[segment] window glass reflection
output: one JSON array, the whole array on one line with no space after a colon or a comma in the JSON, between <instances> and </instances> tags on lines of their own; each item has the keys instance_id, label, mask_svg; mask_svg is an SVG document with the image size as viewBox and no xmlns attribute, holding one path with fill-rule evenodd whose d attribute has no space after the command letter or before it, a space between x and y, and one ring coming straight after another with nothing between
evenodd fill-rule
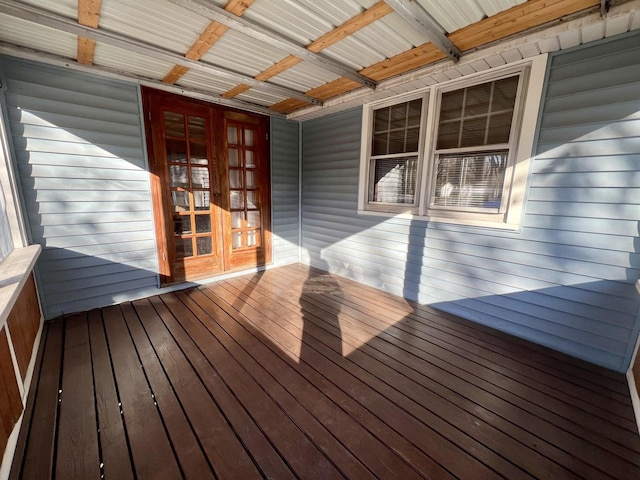
<instances>
[{"instance_id":1,"label":"window glass reflection","mask_svg":"<svg viewBox=\"0 0 640 480\"><path fill-rule=\"evenodd\" d=\"M195 216L196 233L207 233L211 232L211 216L207 214L205 215L200 214Z\"/></svg>"},{"instance_id":2,"label":"window glass reflection","mask_svg":"<svg viewBox=\"0 0 640 480\"><path fill-rule=\"evenodd\" d=\"M209 210L210 206L210 196L209 191L193 191L194 203L194 209L202 211L203 210Z\"/></svg>"},{"instance_id":3,"label":"window glass reflection","mask_svg":"<svg viewBox=\"0 0 640 480\"><path fill-rule=\"evenodd\" d=\"M177 238L175 240L176 250L176 254L178 258L193 257L193 252L192 239L190 238L183 239Z\"/></svg>"},{"instance_id":4,"label":"window glass reflection","mask_svg":"<svg viewBox=\"0 0 640 480\"><path fill-rule=\"evenodd\" d=\"M165 111L164 114L164 123L166 137L167 136L185 137L184 130L184 116L181 114L173 112Z\"/></svg>"},{"instance_id":5,"label":"window glass reflection","mask_svg":"<svg viewBox=\"0 0 640 480\"><path fill-rule=\"evenodd\" d=\"M196 237L197 253L199 255L207 255L212 253L212 237Z\"/></svg>"},{"instance_id":6,"label":"window glass reflection","mask_svg":"<svg viewBox=\"0 0 640 480\"><path fill-rule=\"evenodd\" d=\"M172 191L171 194L173 207L175 212L183 212L189 210L189 197L188 192L184 191Z\"/></svg>"},{"instance_id":7,"label":"window glass reflection","mask_svg":"<svg viewBox=\"0 0 640 480\"><path fill-rule=\"evenodd\" d=\"M191 225L191 219L190 215L183 215L179 216L174 216L174 235L180 235L189 234L192 232Z\"/></svg>"},{"instance_id":8,"label":"window glass reflection","mask_svg":"<svg viewBox=\"0 0 640 480\"><path fill-rule=\"evenodd\" d=\"M206 139L206 131L205 129L206 121L204 118L192 116L188 116L188 129L190 138L201 139Z\"/></svg>"}]
</instances>

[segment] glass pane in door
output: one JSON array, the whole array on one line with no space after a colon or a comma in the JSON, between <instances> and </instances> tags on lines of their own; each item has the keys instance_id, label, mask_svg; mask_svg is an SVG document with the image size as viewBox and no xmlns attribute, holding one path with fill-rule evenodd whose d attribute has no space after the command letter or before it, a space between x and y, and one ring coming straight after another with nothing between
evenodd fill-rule
<instances>
[{"instance_id":1,"label":"glass pane in door","mask_svg":"<svg viewBox=\"0 0 640 480\"><path fill-rule=\"evenodd\" d=\"M211 168L209 160L210 147L207 142L207 118L173 112L164 112L168 181L174 213L173 220L173 241L176 259L188 259L192 263L198 257L212 254L214 245L211 210Z\"/></svg>"},{"instance_id":2,"label":"glass pane in door","mask_svg":"<svg viewBox=\"0 0 640 480\"><path fill-rule=\"evenodd\" d=\"M229 181L232 239L231 246L232 250L255 248L261 245L260 215L259 206L257 200L259 187L258 182L258 162L256 145L257 129L253 126L246 124L228 122L227 127L227 156L229 163L228 177Z\"/></svg>"}]
</instances>

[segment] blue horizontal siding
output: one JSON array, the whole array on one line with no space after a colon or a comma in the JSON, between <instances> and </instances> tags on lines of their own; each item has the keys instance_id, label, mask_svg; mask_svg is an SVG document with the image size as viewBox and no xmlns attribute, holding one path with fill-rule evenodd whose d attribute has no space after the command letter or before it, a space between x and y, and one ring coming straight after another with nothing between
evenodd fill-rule
<instances>
[{"instance_id":1,"label":"blue horizontal siding","mask_svg":"<svg viewBox=\"0 0 640 480\"><path fill-rule=\"evenodd\" d=\"M360 146L361 112L360 108L310 121L303 124L303 258L310 264L382 289L448 311L619 371L627 369L638 329L639 300L633 283L640 277L639 229L640 173L640 35L635 34L555 55L551 60L537 147L537 157L533 163L523 228L520 233L499 230L357 214L357 198Z\"/></svg>"},{"instance_id":2,"label":"blue horizontal siding","mask_svg":"<svg viewBox=\"0 0 640 480\"><path fill-rule=\"evenodd\" d=\"M271 121L271 160L272 194L272 222L273 262L275 266L295 263L299 261L299 135L299 124L274 117Z\"/></svg>"},{"instance_id":3,"label":"blue horizontal siding","mask_svg":"<svg viewBox=\"0 0 640 480\"><path fill-rule=\"evenodd\" d=\"M48 317L105 305L137 296L157 287L157 265L148 173L145 159L138 90L136 86L35 63L3 58L1 64L6 82L5 100L19 181L21 185L31 240L44 246L36 269L44 312Z\"/></svg>"}]
</instances>

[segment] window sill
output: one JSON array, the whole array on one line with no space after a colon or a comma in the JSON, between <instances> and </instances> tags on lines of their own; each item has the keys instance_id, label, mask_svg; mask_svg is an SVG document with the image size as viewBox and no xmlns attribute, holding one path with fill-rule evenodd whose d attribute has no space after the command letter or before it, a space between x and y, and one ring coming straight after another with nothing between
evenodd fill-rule
<instances>
[{"instance_id":1,"label":"window sill","mask_svg":"<svg viewBox=\"0 0 640 480\"><path fill-rule=\"evenodd\" d=\"M396 213L396 212L373 210L368 210L358 209L357 214L364 215L404 219L437 223L451 224L461 226L465 226L487 228L508 231L517 232L521 232L521 225L492 220L441 216L434 215L426 216L416 215L409 212Z\"/></svg>"},{"instance_id":2,"label":"window sill","mask_svg":"<svg viewBox=\"0 0 640 480\"><path fill-rule=\"evenodd\" d=\"M35 263L41 252L41 245L33 245L14 249L11 253L0 262L0 329L4 326L11 311L19 295L34 267Z\"/></svg>"}]
</instances>

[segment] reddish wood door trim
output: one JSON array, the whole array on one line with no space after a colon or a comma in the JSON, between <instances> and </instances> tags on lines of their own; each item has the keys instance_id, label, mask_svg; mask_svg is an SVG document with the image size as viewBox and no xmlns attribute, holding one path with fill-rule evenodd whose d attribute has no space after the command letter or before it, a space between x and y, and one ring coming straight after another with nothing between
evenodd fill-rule
<instances>
[{"instance_id":1,"label":"reddish wood door trim","mask_svg":"<svg viewBox=\"0 0 640 480\"><path fill-rule=\"evenodd\" d=\"M196 100L143 87L143 102L151 179L151 186L160 276L162 285L212 276L227 271L245 269L271 263L271 238L269 152L267 136L269 125L268 118L231 110ZM232 221L238 217L238 208L232 214L230 193L238 188L230 188L227 128L229 121L240 128L246 127L255 138L255 144L234 146L240 153L243 163L245 155L252 154L256 160L250 169L252 178L260 183L249 194L257 193L260 201L251 214L253 219L259 219L259 226L246 224L247 215L245 211L243 232L259 232L259 241L254 245L243 244L241 248L234 248L234 235L237 241L239 229L232 229ZM195 220L203 218L195 205L195 193L206 193L206 189L195 186L193 172L204 168L192 159L188 124L191 118L203 119L209 174L208 200L211 218L211 254L205 249L200 258L200 235L207 241L208 235L199 233ZM166 113L183 116L186 148L185 160L172 160L168 154L168 142L184 140L166 133ZM181 175L186 178L184 188L175 180ZM243 182L247 181L246 164L242 163ZM234 178L238 175L240 168L235 165L231 168ZM174 196L183 195L182 205ZM183 170L183 174L177 175L176 170ZM189 244L192 248L185 254Z\"/></svg>"}]
</instances>

